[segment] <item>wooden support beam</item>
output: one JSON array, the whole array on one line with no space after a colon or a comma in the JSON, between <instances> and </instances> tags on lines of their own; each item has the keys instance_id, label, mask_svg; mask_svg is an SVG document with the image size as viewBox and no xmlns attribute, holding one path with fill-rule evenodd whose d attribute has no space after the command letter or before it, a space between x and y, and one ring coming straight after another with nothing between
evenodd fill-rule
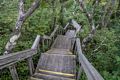
<instances>
[{"instance_id":1,"label":"wooden support beam","mask_svg":"<svg viewBox=\"0 0 120 80\"><path fill-rule=\"evenodd\" d=\"M68 29L66 28L71 24L76 30L76 36L77 34L81 29L83 27L77 23L74 19L73 19L69 21L64 28L64 29Z\"/></svg>"},{"instance_id":2,"label":"wooden support beam","mask_svg":"<svg viewBox=\"0 0 120 80\"><path fill-rule=\"evenodd\" d=\"M28 59L27 57L28 66L30 73L30 75L34 75L33 74L35 70L34 65L32 58L32 57L31 55ZM38 44L39 46L40 39L40 35L37 35L37 36L31 48L33 50L37 50Z\"/></svg>"},{"instance_id":3,"label":"wooden support beam","mask_svg":"<svg viewBox=\"0 0 120 80\"><path fill-rule=\"evenodd\" d=\"M9 69L12 77L13 79L14 80L19 80L19 79L16 69L15 65L11 65L10 67L9 65Z\"/></svg>"},{"instance_id":4,"label":"wooden support beam","mask_svg":"<svg viewBox=\"0 0 120 80\"><path fill-rule=\"evenodd\" d=\"M37 49L38 46L40 41L40 35L37 35L37 36L31 48L31 49L35 50L33 49Z\"/></svg>"}]
</instances>

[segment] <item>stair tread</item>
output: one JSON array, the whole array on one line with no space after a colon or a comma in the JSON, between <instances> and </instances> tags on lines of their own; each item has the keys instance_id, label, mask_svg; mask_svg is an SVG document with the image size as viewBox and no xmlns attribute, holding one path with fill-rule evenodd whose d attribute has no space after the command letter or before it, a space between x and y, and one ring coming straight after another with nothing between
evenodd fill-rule
<instances>
[{"instance_id":1,"label":"stair tread","mask_svg":"<svg viewBox=\"0 0 120 80\"><path fill-rule=\"evenodd\" d=\"M28 80L44 80L42 79L36 78L34 77L30 77L30 79Z\"/></svg>"},{"instance_id":2,"label":"stair tread","mask_svg":"<svg viewBox=\"0 0 120 80\"><path fill-rule=\"evenodd\" d=\"M42 74L50 75L62 77L69 78L75 78L75 74L72 74L60 72L52 71L39 69L39 73Z\"/></svg>"},{"instance_id":3,"label":"stair tread","mask_svg":"<svg viewBox=\"0 0 120 80\"><path fill-rule=\"evenodd\" d=\"M58 76L49 75L37 73L35 73L33 77L39 78L45 80L74 80L76 79L62 77Z\"/></svg>"},{"instance_id":4,"label":"stair tread","mask_svg":"<svg viewBox=\"0 0 120 80\"><path fill-rule=\"evenodd\" d=\"M36 72L39 72L39 69L51 71L59 72L71 74L76 74L76 57L73 55L68 56L70 55L60 55L52 54L44 53L40 55L42 56L41 57L38 63L37 67Z\"/></svg>"},{"instance_id":5,"label":"stair tread","mask_svg":"<svg viewBox=\"0 0 120 80\"><path fill-rule=\"evenodd\" d=\"M69 38L73 38L76 37L76 33L75 30L68 30L65 35L66 36Z\"/></svg>"},{"instance_id":6,"label":"stair tread","mask_svg":"<svg viewBox=\"0 0 120 80\"><path fill-rule=\"evenodd\" d=\"M71 47L71 39L70 39L67 37L62 35L58 35L53 44L51 47L52 48L65 49L69 49L70 51Z\"/></svg>"},{"instance_id":7,"label":"stair tread","mask_svg":"<svg viewBox=\"0 0 120 80\"><path fill-rule=\"evenodd\" d=\"M49 50L45 53L54 54L59 54L62 55L60 54L68 55L72 55L72 51L71 53L68 49L61 49L53 48Z\"/></svg>"}]
</instances>

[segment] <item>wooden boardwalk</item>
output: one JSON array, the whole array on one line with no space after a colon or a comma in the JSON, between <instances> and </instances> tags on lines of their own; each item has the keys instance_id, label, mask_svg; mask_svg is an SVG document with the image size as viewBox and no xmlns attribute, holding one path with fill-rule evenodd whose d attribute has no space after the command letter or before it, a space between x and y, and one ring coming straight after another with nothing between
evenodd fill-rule
<instances>
[{"instance_id":1,"label":"wooden boardwalk","mask_svg":"<svg viewBox=\"0 0 120 80\"><path fill-rule=\"evenodd\" d=\"M52 46L51 45L51 49L46 52L41 54L40 59L38 63L38 65L36 69L36 71L32 78L33 80L37 80L41 79L46 80L75 80L76 76L76 56L72 54L71 50L72 46L72 39L66 36L60 35L56 38L56 39Z\"/></svg>"},{"instance_id":2,"label":"wooden boardwalk","mask_svg":"<svg viewBox=\"0 0 120 80\"><path fill-rule=\"evenodd\" d=\"M51 34L50 36L45 36L47 35L42 36L42 37L39 35L38 34L31 48L27 50L21 51L14 53L9 54L0 56L0 70L4 68L9 67L10 72L13 79L14 80L19 80L19 77L17 73L16 66L15 64L20 61L27 60L28 66L28 67L30 74L29 76L32 76L27 80L80 80L81 77L83 72L85 73L87 79L90 80L104 80L103 78L95 68L88 60L82 52L81 44L80 42L80 38L76 38L78 37L76 36L81 27L76 21L72 20L72 24L76 30L73 29L63 30L63 28L57 26ZM45 53L41 53L36 69L34 66L33 62L32 57L37 54L38 47L40 40L42 43L43 49L44 47L44 42L49 48L49 50L44 52ZM68 26L64 27L67 28L67 27ZM57 38L56 36L57 34ZM58 35L59 34L61 35ZM64 34L66 35L63 35Z\"/></svg>"}]
</instances>

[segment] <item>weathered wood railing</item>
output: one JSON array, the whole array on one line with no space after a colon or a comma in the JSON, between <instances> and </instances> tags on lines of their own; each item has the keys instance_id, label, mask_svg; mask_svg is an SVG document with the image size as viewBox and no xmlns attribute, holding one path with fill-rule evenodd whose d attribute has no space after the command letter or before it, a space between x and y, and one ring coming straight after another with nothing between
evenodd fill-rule
<instances>
[{"instance_id":1,"label":"weathered wood railing","mask_svg":"<svg viewBox=\"0 0 120 80\"><path fill-rule=\"evenodd\" d=\"M65 33L65 29L64 31L63 27L57 25L54 29L52 33L51 32L50 36L44 35L42 39L43 50L45 46L48 46L48 50L49 49L51 45L57 36L57 35L61 35ZM44 49L44 51L45 51L45 50Z\"/></svg>"},{"instance_id":2,"label":"weathered wood railing","mask_svg":"<svg viewBox=\"0 0 120 80\"><path fill-rule=\"evenodd\" d=\"M73 28L68 26L71 25L76 29L76 36L78 34L81 29L81 25L80 25L73 19L69 21L64 28L66 31L68 27L68 30L70 27L71 31L72 29Z\"/></svg>"},{"instance_id":3,"label":"weathered wood railing","mask_svg":"<svg viewBox=\"0 0 120 80\"><path fill-rule=\"evenodd\" d=\"M80 40L78 37L76 40L76 53L78 57L78 61L80 66L80 68L78 72L77 80L80 80L80 75L82 71L84 71L86 75L88 80L105 80L103 78L98 72L87 59L82 52L80 41Z\"/></svg>"},{"instance_id":4,"label":"weathered wood railing","mask_svg":"<svg viewBox=\"0 0 120 80\"><path fill-rule=\"evenodd\" d=\"M30 71L30 75L34 75L33 74L35 70L32 58L32 56L28 58L27 57L28 62L28 66ZM40 35L37 35L37 36L31 48L33 50L37 50L37 49L39 45L40 39Z\"/></svg>"},{"instance_id":5,"label":"weathered wood railing","mask_svg":"<svg viewBox=\"0 0 120 80\"><path fill-rule=\"evenodd\" d=\"M33 55L37 54L37 48L39 44L40 38L40 36L38 35L35 40L31 48L31 49L26 50L14 53L13 53L6 55L0 56L0 69L2 69L9 66L16 64L18 62L26 59L27 60L30 73L30 75L33 75L34 71L35 71L33 62L32 57ZM77 37L75 46L74 51L74 53L77 54L78 58L77 59L79 63L79 68L80 68L78 72L77 80L79 80L81 78L80 74L84 71L86 75L88 80L105 80L102 77L97 71L91 64L84 55L85 54L82 54L81 44L80 43L80 39L78 38ZM48 46L49 49L52 43L55 39L58 36L56 35L61 35L65 33L67 30L66 28L68 27L70 23L68 23L65 28L58 26L57 25L55 29L54 27L54 31L50 34L50 36L43 35L45 36L41 37L42 39L42 43L44 49L44 45ZM79 31L80 31L81 27L76 21L72 20L72 22L71 23L74 28L76 28L76 36ZM16 77L17 75L16 71L15 70L17 69L13 70L12 69L13 73L12 75L12 71L11 73L13 80L18 80L20 79ZM75 35L74 38L76 37Z\"/></svg>"},{"instance_id":6,"label":"weathered wood railing","mask_svg":"<svg viewBox=\"0 0 120 80\"><path fill-rule=\"evenodd\" d=\"M92 65L84 55L82 52L80 41L80 40L78 37L75 42L76 42L75 45L75 49L74 47L73 54L74 52L77 56L77 60L79 64L78 68L79 66L79 68L76 79L79 80L80 80L81 76L81 73L84 71L86 75L88 80L105 80L103 78L98 72ZM81 29L81 27L76 21L72 19L65 27L64 29L69 28L67 27L71 24L76 30L76 36L74 36L74 38L78 36L77 35Z\"/></svg>"},{"instance_id":7,"label":"weathered wood railing","mask_svg":"<svg viewBox=\"0 0 120 80\"><path fill-rule=\"evenodd\" d=\"M28 65L30 71L30 75L32 75L34 72L34 65L32 60L32 56L36 54L37 54L37 48L39 44L40 38L40 37L38 34L37 36L31 48L31 49L26 50L18 52L5 55L1 56L0 57L0 69L2 69L9 66L13 65L20 61L27 59ZM11 73L13 80L19 80L19 78L15 76L18 76L16 72L13 72L17 69L13 70L12 71Z\"/></svg>"}]
</instances>

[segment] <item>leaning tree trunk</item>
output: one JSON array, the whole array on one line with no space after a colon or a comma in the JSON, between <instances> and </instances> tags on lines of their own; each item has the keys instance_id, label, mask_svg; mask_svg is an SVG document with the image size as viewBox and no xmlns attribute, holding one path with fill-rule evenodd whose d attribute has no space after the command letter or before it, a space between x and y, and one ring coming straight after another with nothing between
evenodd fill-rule
<instances>
[{"instance_id":1,"label":"leaning tree trunk","mask_svg":"<svg viewBox=\"0 0 120 80\"><path fill-rule=\"evenodd\" d=\"M54 4L56 4L55 0L52 0L52 15L53 13L52 18L52 29L54 29L56 24L56 14L55 16L56 12L56 5Z\"/></svg>"},{"instance_id":2,"label":"leaning tree trunk","mask_svg":"<svg viewBox=\"0 0 120 80\"><path fill-rule=\"evenodd\" d=\"M20 38L21 34L21 29L23 24L28 17L39 7L40 1L41 0L35 0L32 4L31 6L25 14L24 11L24 0L19 0L19 13L18 18L16 22L15 28L9 39L9 40L6 45L5 48L4 56L5 55L11 53L13 48L15 47L16 43L16 41ZM9 68L12 75L13 80L19 80L16 69L14 65L11 65Z\"/></svg>"},{"instance_id":3,"label":"leaning tree trunk","mask_svg":"<svg viewBox=\"0 0 120 80\"><path fill-rule=\"evenodd\" d=\"M60 0L61 7L60 12L60 23L62 26L63 28L64 24L64 0Z\"/></svg>"}]
</instances>

